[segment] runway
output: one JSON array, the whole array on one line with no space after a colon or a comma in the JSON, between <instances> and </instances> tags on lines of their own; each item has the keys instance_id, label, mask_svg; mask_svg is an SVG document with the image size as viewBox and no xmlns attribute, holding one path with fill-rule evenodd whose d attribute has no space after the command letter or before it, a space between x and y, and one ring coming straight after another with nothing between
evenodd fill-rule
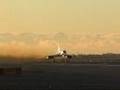
<instances>
[{"instance_id":1,"label":"runway","mask_svg":"<svg viewBox=\"0 0 120 90\"><path fill-rule=\"evenodd\" d=\"M0 76L0 90L119 90L120 88L120 66L118 65L114 65L90 64L48 64L31 63L22 65L23 69L23 73L20 75L14 75L10 76L8 75L4 76Z\"/></svg>"}]
</instances>

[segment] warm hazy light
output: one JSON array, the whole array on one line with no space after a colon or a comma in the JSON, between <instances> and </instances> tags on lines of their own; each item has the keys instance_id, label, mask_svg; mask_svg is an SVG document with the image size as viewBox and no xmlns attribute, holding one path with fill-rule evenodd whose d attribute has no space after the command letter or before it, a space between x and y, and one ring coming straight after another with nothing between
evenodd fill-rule
<instances>
[{"instance_id":1,"label":"warm hazy light","mask_svg":"<svg viewBox=\"0 0 120 90\"><path fill-rule=\"evenodd\" d=\"M55 54L57 49L57 45L59 41L60 42L60 46L65 49L71 54L95 54L112 53L120 53L120 50L118 49L120 46L120 42L119 44L120 38L120 33L107 33L103 34L103 33L98 34L94 33L95 34L91 33L85 34L87 33L81 34L70 34L68 35L63 33L51 34L36 34L30 33L18 34L16 35L3 33L1 34L0 35L0 55L5 56L22 57L33 57L40 58L51 54Z\"/></svg>"},{"instance_id":2,"label":"warm hazy light","mask_svg":"<svg viewBox=\"0 0 120 90\"><path fill-rule=\"evenodd\" d=\"M119 32L120 28L120 0L1 0L0 3L0 31L3 32L48 32L46 33L53 32L78 32Z\"/></svg>"},{"instance_id":3,"label":"warm hazy light","mask_svg":"<svg viewBox=\"0 0 120 90\"><path fill-rule=\"evenodd\" d=\"M119 46L120 48L120 0L1 0L0 3L0 55L5 55L19 57L40 57L55 53L56 52L57 44L55 44L59 41L63 43L61 46L68 50L71 53L76 54L80 54L113 53L120 53ZM55 36L56 32L61 32L65 33L65 35ZM41 35L39 37L39 34L43 34Z\"/></svg>"}]
</instances>

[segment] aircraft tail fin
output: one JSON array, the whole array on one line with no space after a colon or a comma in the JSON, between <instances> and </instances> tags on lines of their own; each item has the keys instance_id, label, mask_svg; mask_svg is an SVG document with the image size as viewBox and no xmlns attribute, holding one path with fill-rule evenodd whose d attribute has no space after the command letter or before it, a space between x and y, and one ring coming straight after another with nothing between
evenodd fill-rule
<instances>
[{"instance_id":1,"label":"aircraft tail fin","mask_svg":"<svg viewBox=\"0 0 120 90\"><path fill-rule=\"evenodd\" d=\"M59 53L61 49L60 50L60 45L58 44L57 52Z\"/></svg>"}]
</instances>

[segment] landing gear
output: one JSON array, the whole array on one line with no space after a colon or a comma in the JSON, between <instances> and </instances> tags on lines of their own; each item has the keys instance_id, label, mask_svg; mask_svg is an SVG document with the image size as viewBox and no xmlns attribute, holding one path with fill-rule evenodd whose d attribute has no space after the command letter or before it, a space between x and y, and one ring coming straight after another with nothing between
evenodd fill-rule
<instances>
[{"instance_id":1,"label":"landing gear","mask_svg":"<svg viewBox=\"0 0 120 90\"><path fill-rule=\"evenodd\" d=\"M65 63L70 63L72 56L68 55L67 54L65 61Z\"/></svg>"},{"instance_id":2,"label":"landing gear","mask_svg":"<svg viewBox=\"0 0 120 90\"><path fill-rule=\"evenodd\" d=\"M65 63L70 63L70 59L65 59Z\"/></svg>"},{"instance_id":3,"label":"landing gear","mask_svg":"<svg viewBox=\"0 0 120 90\"><path fill-rule=\"evenodd\" d=\"M47 59L51 61L53 62L51 63L58 63L56 62L60 63L64 63L62 62L66 63L70 63L72 56L68 55L64 55L66 56L48 56ZM64 61L63 62L63 60L64 60Z\"/></svg>"},{"instance_id":4,"label":"landing gear","mask_svg":"<svg viewBox=\"0 0 120 90\"><path fill-rule=\"evenodd\" d=\"M55 63L55 59L53 57L52 62Z\"/></svg>"},{"instance_id":5,"label":"landing gear","mask_svg":"<svg viewBox=\"0 0 120 90\"><path fill-rule=\"evenodd\" d=\"M52 61L52 63L70 63L71 60L67 58L65 59L59 59L61 61L56 60L58 59L53 58L51 59Z\"/></svg>"}]
</instances>

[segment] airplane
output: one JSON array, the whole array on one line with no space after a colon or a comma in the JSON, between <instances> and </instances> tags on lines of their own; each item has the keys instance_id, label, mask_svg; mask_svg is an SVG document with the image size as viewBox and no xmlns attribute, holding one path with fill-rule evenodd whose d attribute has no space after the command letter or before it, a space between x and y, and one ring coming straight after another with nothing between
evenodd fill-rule
<instances>
[{"instance_id":1,"label":"airplane","mask_svg":"<svg viewBox=\"0 0 120 90\"><path fill-rule=\"evenodd\" d=\"M67 51L63 49L62 50L58 44L58 46L57 53L55 55L51 55L47 56L47 59L53 59L55 63L55 59L58 58L65 59L67 61L69 61L67 60L72 58L72 55L67 54Z\"/></svg>"}]
</instances>

